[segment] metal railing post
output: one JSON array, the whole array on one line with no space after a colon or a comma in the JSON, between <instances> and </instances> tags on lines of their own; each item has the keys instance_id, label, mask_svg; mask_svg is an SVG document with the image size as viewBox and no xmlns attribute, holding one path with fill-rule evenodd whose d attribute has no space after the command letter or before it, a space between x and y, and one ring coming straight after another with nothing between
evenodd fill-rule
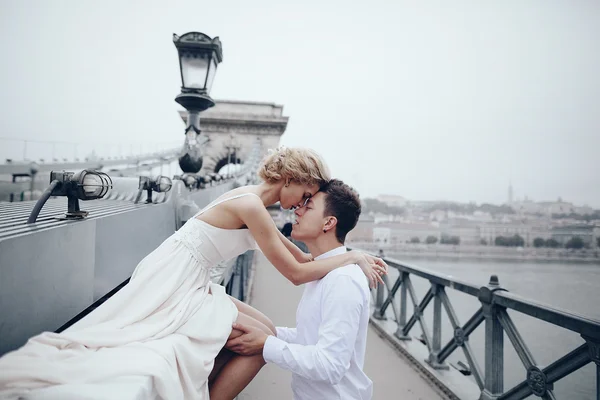
<instances>
[{"instance_id":1,"label":"metal railing post","mask_svg":"<svg viewBox=\"0 0 600 400\"><path fill-rule=\"evenodd\" d=\"M239 271L240 275L239 282L239 299L240 301L244 301L245 291L245 278L246 258L248 257L247 253L245 253L241 255L241 259L238 259L239 263Z\"/></svg>"},{"instance_id":2,"label":"metal railing post","mask_svg":"<svg viewBox=\"0 0 600 400\"><path fill-rule=\"evenodd\" d=\"M498 290L505 290L500 287L497 275L492 275L488 285L481 288L479 296L479 299L482 304L483 313L485 318L485 375L484 388L480 396L480 400L493 400L498 399L503 392L504 365L503 338L503 329L498 316L498 307L494 302L494 292Z\"/></svg>"},{"instance_id":3,"label":"metal railing post","mask_svg":"<svg viewBox=\"0 0 600 400\"><path fill-rule=\"evenodd\" d=\"M402 271L401 273L402 281L400 289L400 313L397 330L394 336L401 340L411 340L410 336L404 335L403 330L406 325L407 307L407 290L406 279L408 276L407 272Z\"/></svg>"},{"instance_id":4,"label":"metal railing post","mask_svg":"<svg viewBox=\"0 0 600 400\"><path fill-rule=\"evenodd\" d=\"M442 286L434 283L432 283L432 291L434 298L433 321L433 331L432 344L427 363L436 369L449 369L447 364L439 362L439 356L441 349L442 315L442 302L440 292L444 290Z\"/></svg>"}]
</instances>

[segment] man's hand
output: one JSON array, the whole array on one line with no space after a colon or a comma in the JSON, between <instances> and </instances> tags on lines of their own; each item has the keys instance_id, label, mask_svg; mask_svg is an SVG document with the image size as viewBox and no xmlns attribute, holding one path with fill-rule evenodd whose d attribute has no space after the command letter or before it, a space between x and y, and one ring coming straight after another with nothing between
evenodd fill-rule
<instances>
[{"instance_id":1,"label":"man's hand","mask_svg":"<svg viewBox=\"0 0 600 400\"><path fill-rule=\"evenodd\" d=\"M242 331L243 334L233 339L228 340L225 346L226 349L245 356L250 356L262 353L268 335L258 328L237 323L233 324L233 328Z\"/></svg>"}]
</instances>

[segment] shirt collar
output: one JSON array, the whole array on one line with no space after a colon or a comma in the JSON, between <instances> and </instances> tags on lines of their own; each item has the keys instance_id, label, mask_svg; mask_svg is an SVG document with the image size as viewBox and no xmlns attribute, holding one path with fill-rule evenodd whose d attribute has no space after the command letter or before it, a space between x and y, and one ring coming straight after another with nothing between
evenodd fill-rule
<instances>
[{"instance_id":1,"label":"shirt collar","mask_svg":"<svg viewBox=\"0 0 600 400\"><path fill-rule=\"evenodd\" d=\"M319 256L315 257L315 260L318 260L327 258L342 254L343 254L347 251L346 247L342 245L329 251L324 253Z\"/></svg>"}]
</instances>

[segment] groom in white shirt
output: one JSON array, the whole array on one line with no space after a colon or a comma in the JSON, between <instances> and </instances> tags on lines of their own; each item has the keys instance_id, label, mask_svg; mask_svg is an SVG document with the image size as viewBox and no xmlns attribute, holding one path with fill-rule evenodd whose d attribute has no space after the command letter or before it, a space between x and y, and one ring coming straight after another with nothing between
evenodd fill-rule
<instances>
[{"instance_id":1,"label":"groom in white shirt","mask_svg":"<svg viewBox=\"0 0 600 400\"><path fill-rule=\"evenodd\" d=\"M244 355L263 353L264 360L292 372L292 388L295 400L338 399L372 399L372 382L362 370L364 362L369 316L370 291L366 277L357 265L353 264L335 269L319 281L307 283L297 311L297 328L277 327L277 336L268 336L263 331L237 323L233 328L245 331L243 335L228 342L226 348ZM296 210L296 222L293 226L292 237L305 243L315 259L324 259L347 251L344 245L346 234L356 226L361 210L359 196L351 187L338 180L333 180L309 200L305 206Z\"/></svg>"}]
</instances>

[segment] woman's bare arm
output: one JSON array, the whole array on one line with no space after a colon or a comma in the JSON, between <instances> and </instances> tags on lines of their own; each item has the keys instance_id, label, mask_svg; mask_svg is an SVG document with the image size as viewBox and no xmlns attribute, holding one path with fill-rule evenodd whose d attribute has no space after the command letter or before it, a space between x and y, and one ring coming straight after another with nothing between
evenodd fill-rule
<instances>
[{"instance_id":1,"label":"woman's bare arm","mask_svg":"<svg viewBox=\"0 0 600 400\"><path fill-rule=\"evenodd\" d=\"M252 196L244 199L240 199L241 207L236 207L235 211L238 216L249 229L261 250L270 262L284 276L296 286L308 282L320 279L336 268L350 264L358 264L366 275L372 287L376 287L378 281L382 282L380 274L387 273L387 265L380 258L372 257L354 251L321 260L304 263L299 263L278 236L279 232L272 220L271 216L260 201Z\"/></svg>"}]
</instances>

